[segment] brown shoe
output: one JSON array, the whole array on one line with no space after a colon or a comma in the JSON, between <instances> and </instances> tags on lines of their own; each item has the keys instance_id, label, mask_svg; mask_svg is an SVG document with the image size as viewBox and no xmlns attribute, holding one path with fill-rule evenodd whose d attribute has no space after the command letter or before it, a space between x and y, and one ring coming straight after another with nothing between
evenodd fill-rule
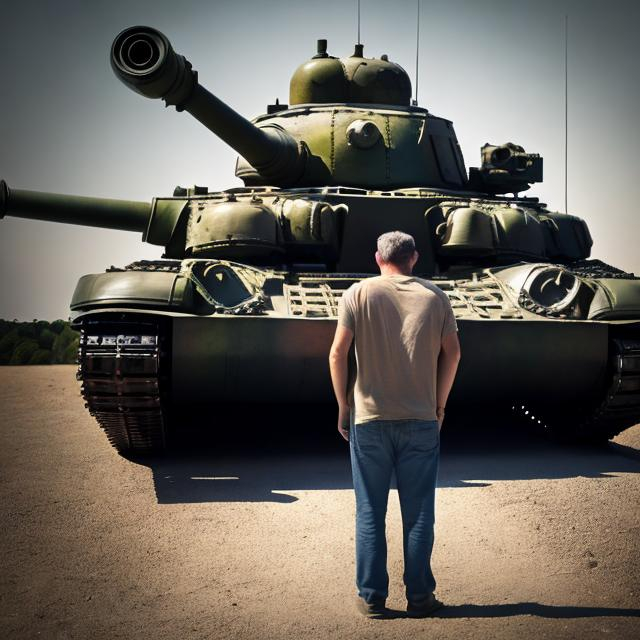
<instances>
[{"instance_id":1,"label":"brown shoe","mask_svg":"<svg viewBox=\"0 0 640 640\"><path fill-rule=\"evenodd\" d=\"M430 595L423 599L418 601L407 601L407 612L409 616L418 618L423 617L427 617L437 610L444 606L442 602L437 599L432 592Z\"/></svg>"},{"instance_id":2,"label":"brown shoe","mask_svg":"<svg viewBox=\"0 0 640 640\"><path fill-rule=\"evenodd\" d=\"M388 613L384 600L376 601L369 603L362 598L356 595L356 607L359 612L366 617L372 619L381 619L387 617Z\"/></svg>"}]
</instances>

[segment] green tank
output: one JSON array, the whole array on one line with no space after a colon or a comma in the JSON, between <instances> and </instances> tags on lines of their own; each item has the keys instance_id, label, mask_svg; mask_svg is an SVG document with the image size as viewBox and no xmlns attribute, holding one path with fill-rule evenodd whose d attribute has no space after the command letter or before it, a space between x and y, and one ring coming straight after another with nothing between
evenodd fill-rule
<instances>
[{"instance_id":1,"label":"green tank","mask_svg":"<svg viewBox=\"0 0 640 640\"><path fill-rule=\"evenodd\" d=\"M480 166L467 172L452 122L412 103L408 73L387 58L365 58L362 45L344 59L328 55L326 40L318 41L317 53L293 72L289 104L268 105L266 114L248 121L200 85L191 64L154 28L132 27L119 34L112 45L111 63L117 78L136 92L188 112L240 154L235 171L245 186L211 193L203 187L176 188L172 196L155 198L147 203L57 195L11 189L0 183L0 214L135 231L147 242L164 248L163 259L137 262L80 278L71 301L71 320L81 333L78 374L86 406L119 452L141 452L169 447L186 414L205 411L214 430L221 407L287 403L332 403L328 358L340 296L350 284L378 273L374 257L376 238L385 231L402 230L414 236L420 257L413 273L436 283L449 297L457 317L463 356L450 401L451 406L494 413L505 406L557 435L603 441L640 421L640 278L590 257L592 241L586 223L578 217L552 211L536 198L519 195L542 178L542 158L513 143L483 146Z\"/></svg>"}]
</instances>

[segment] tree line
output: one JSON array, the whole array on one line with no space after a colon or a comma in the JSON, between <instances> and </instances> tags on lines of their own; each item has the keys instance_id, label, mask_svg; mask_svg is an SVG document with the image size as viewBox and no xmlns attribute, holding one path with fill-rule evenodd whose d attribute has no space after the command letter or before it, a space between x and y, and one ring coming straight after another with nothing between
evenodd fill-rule
<instances>
[{"instance_id":1,"label":"tree line","mask_svg":"<svg viewBox=\"0 0 640 640\"><path fill-rule=\"evenodd\" d=\"M72 329L69 322L60 319L52 322L35 319L31 322L0 320L0 365L53 364L76 364L79 339L79 332Z\"/></svg>"}]
</instances>

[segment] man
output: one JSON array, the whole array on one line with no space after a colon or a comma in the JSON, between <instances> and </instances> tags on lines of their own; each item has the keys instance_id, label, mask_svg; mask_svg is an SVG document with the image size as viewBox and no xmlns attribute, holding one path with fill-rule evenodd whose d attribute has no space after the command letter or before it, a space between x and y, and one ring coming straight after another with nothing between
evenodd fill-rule
<instances>
[{"instance_id":1,"label":"man","mask_svg":"<svg viewBox=\"0 0 640 640\"><path fill-rule=\"evenodd\" d=\"M395 230L378 237L375 257L381 275L362 280L345 290L338 309L338 321L329 359L333 387L339 406L338 431L349 442L356 503L356 576L358 609L369 617L385 617L388 586L386 559L385 519L391 478L395 470L403 524L404 578L409 616L425 617L443 605L434 597L435 581L430 565L433 537L435 486L438 467L440 436L446 402L456 374L460 355L456 321L446 294L429 281L410 275L419 256L412 236ZM348 400L348 353L354 336L357 370L352 400Z\"/></svg>"}]
</instances>

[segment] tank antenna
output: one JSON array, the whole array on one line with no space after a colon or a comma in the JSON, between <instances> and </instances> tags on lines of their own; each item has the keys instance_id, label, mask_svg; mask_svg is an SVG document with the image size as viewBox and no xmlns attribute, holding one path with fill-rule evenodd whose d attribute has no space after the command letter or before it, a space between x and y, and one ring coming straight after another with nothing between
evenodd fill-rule
<instances>
[{"instance_id":1,"label":"tank antenna","mask_svg":"<svg viewBox=\"0 0 640 640\"><path fill-rule=\"evenodd\" d=\"M417 11L416 34L416 49L415 72L415 98L413 101L413 107L418 105L419 70L419 52L420 30L420 0L417 0Z\"/></svg>"},{"instance_id":2,"label":"tank antenna","mask_svg":"<svg viewBox=\"0 0 640 640\"><path fill-rule=\"evenodd\" d=\"M360 0L357 0L357 44L361 44L360 20Z\"/></svg>"},{"instance_id":3,"label":"tank antenna","mask_svg":"<svg viewBox=\"0 0 640 640\"><path fill-rule=\"evenodd\" d=\"M568 213L568 15L565 13L565 27L564 31L565 57L564 61L565 73L565 116L564 157L564 186L565 214Z\"/></svg>"}]
</instances>

